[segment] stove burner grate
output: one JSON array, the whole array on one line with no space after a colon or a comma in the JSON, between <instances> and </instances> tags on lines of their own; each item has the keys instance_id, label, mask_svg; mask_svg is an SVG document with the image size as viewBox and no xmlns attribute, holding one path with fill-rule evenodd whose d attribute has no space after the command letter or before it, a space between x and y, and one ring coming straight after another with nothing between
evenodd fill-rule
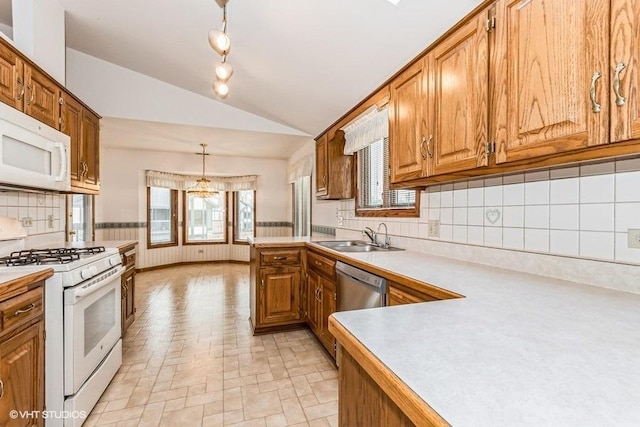
<instances>
[{"instance_id":1,"label":"stove burner grate","mask_svg":"<svg viewBox=\"0 0 640 427\"><path fill-rule=\"evenodd\" d=\"M78 248L35 249L12 252L9 256L0 258L0 265L13 266L27 265L34 264L38 265L45 264L66 264L80 259L80 255L93 255L105 251L105 247L101 246L96 247Z\"/></svg>"}]
</instances>

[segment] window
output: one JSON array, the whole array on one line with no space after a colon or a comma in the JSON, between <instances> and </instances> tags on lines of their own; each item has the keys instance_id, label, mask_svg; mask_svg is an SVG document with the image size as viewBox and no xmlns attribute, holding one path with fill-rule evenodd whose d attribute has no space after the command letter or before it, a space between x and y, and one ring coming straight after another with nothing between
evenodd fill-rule
<instances>
[{"instance_id":1,"label":"window","mask_svg":"<svg viewBox=\"0 0 640 427\"><path fill-rule=\"evenodd\" d=\"M311 214L311 178L308 176L304 176L297 179L292 183L293 203L292 202L293 211L292 215L293 219L293 236L310 236Z\"/></svg>"},{"instance_id":2,"label":"window","mask_svg":"<svg viewBox=\"0 0 640 427\"><path fill-rule=\"evenodd\" d=\"M90 241L94 240L94 197L90 195L73 194L67 196L67 241Z\"/></svg>"},{"instance_id":3,"label":"window","mask_svg":"<svg viewBox=\"0 0 640 427\"><path fill-rule=\"evenodd\" d=\"M234 232L233 243L248 243L247 239L255 236L254 232L255 216L255 191L251 190L234 192L234 217L233 226Z\"/></svg>"},{"instance_id":4,"label":"window","mask_svg":"<svg viewBox=\"0 0 640 427\"><path fill-rule=\"evenodd\" d=\"M152 187L148 187L147 194L148 207L147 214L147 248L154 248L178 245L177 230L177 190L173 190L165 188Z\"/></svg>"},{"instance_id":5,"label":"window","mask_svg":"<svg viewBox=\"0 0 640 427\"><path fill-rule=\"evenodd\" d=\"M190 195L185 192L184 201L184 244L204 244L227 243L227 192L219 192L217 196L206 198L201 198L196 196Z\"/></svg>"},{"instance_id":6,"label":"window","mask_svg":"<svg viewBox=\"0 0 640 427\"><path fill-rule=\"evenodd\" d=\"M357 152L358 186L356 205L356 215L361 216L396 216L419 217L419 208L415 190L389 190L389 174L385 172L389 171L389 146L388 137L380 140Z\"/></svg>"}]
</instances>

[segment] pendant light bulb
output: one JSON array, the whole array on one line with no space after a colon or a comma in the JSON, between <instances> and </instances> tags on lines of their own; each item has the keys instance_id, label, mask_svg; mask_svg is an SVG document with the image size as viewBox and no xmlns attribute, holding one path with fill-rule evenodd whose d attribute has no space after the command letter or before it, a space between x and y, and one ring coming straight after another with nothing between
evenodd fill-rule
<instances>
[{"instance_id":1,"label":"pendant light bulb","mask_svg":"<svg viewBox=\"0 0 640 427\"><path fill-rule=\"evenodd\" d=\"M215 81L213 85L214 92L221 98L223 99L227 97L229 93L229 88L227 84L225 82L221 81Z\"/></svg>"},{"instance_id":2,"label":"pendant light bulb","mask_svg":"<svg viewBox=\"0 0 640 427\"><path fill-rule=\"evenodd\" d=\"M233 69L231 65L226 62L226 54L222 62L215 67L215 74L219 81L226 82L230 78L233 73Z\"/></svg>"},{"instance_id":3,"label":"pendant light bulb","mask_svg":"<svg viewBox=\"0 0 640 427\"><path fill-rule=\"evenodd\" d=\"M210 45L217 53L221 55L225 55L229 51L231 42L227 34L223 31L215 29L210 30L208 37Z\"/></svg>"}]
</instances>

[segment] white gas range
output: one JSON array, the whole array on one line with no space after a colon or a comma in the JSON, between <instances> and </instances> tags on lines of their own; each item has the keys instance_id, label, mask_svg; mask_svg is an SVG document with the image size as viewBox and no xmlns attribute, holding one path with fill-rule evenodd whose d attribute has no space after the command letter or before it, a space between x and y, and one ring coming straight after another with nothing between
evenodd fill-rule
<instances>
[{"instance_id":1,"label":"white gas range","mask_svg":"<svg viewBox=\"0 0 640 427\"><path fill-rule=\"evenodd\" d=\"M89 248L69 248L41 249L4 252L3 248L16 247L16 241L7 241L0 230L0 255L8 255L0 259L0 268L21 269L26 273L35 266L53 268L54 274L45 284L45 403L48 416L45 422L46 427L61 426L81 426L87 416L104 391L122 363L121 322L121 298L120 277L124 271L118 250L101 247Z\"/></svg>"}]
</instances>

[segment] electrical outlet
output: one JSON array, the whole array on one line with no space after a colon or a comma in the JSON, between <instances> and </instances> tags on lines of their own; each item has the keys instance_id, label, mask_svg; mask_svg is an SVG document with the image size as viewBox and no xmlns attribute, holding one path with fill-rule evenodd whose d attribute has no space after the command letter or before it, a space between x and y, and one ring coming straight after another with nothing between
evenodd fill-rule
<instances>
[{"instance_id":1,"label":"electrical outlet","mask_svg":"<svg viewBox=\"0 0 640 427\"><path fill-rule=\"evenodd\" d=\"M428 223L428 237L439 238L440 236L440 220L429 220Z\"/></svg>"},{"instance_id":2,"label":"electrical outlet","mask_svg":"<svg viewBox=\"0 0 640 427\"><path fill-rule=\"evenodd\" d=\"M640 249L640 229L628 229L628 247L631 248L636 248Z\"/></svg>"},{"instance_id":3,"label":"electrical outlet","mask_svg":"<svg viewBox=\"0 0 640 427\"><path fill-rule=\"evenodd\" d=\"M47 218L47 224L48 228L52 229L54 226L54 216L52 215L48 215Z\"/></svg>"},{"instance_id":4,"label":"electrical outlet","mask_svg":"<svg viewBox=\"0 0 640 427\"><path fill-rule=\"evenodd\" d=\"M31 227L33 224L33 218L31 217L23 217L21 220L22 226L25 227Z\"/></svg>"}]
</instances>

